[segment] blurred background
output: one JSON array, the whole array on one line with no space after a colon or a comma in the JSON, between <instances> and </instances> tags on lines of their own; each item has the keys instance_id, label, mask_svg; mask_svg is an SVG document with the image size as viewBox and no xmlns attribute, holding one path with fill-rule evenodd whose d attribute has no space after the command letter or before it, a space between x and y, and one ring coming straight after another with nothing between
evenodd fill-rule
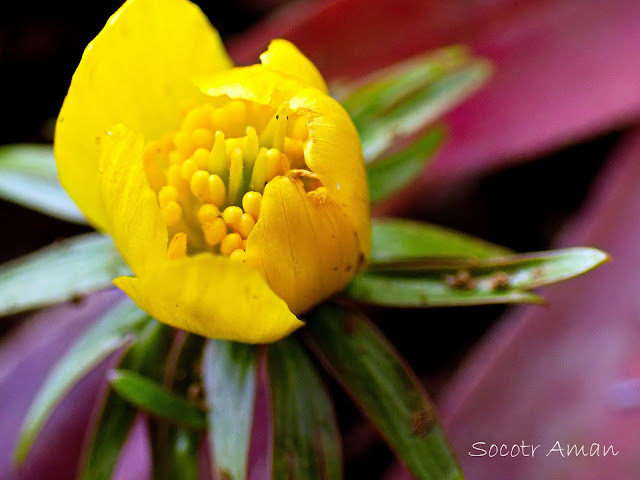
<instances>
[{"instance_id":1,"label":"blurred background","mask_svg":"<svg viewBox=\"0 0 640 480\"><path fill-rule=\"evenodd\" d=\"M440 223L523 252L553 248L560 233L574 220L618 145L632 131L638 112L640 76L630 67L619 72L610 68L638 63L629 42L640 39L636 2L617 0L605 5L592 1L400 1L384 6L378 1L289 2L284 0L197 1L241 64L252 62L268 43L269 34L281 31L314 60L330 80L352 78L424 50L458 42L467 43L496 62L494 85L524 85L520 90L507 88L497 94L491 86L452 120L451 145L458 141L469 150L445 150L442 162L436 161L434 176L425 178L377 212ZM0 18L0 76L3 113L1 119L0 144L23 142L50 143L55 119L82 51L122 2L21 2L3 6ZM491 327L498 322L507 307L491 306L408 311L372 310L368 311L420 376L433 398L441 399L445 387ZM347 478L377 478L395 462L392 454L336 386L331 384L338 408L340 426L343 431ZM85 227L62 222L0 200L2 227L0 258L2 262L30 252L56 240L87 231ZM563 113L550 118L536 109L536 102L553 102L556 97L574 99L558 107ZM521 120L515 133L509 133L510 118L491 114L518 109ZM0 323L0 334L9 334L26 316L15 316ZM590 83L584 79L609 68L609 76ZM515 139L532 132L532 139L501 144L505 136ZM486 154L468 155L474 145L486 149ZM474 134L491 146L473 142ZM586 110L577 109L573 103L588 104ZM530 77L546 80L534 84ZM577 475L564 478L597 478ZM465 438L453 444L464 446ZM497 131L495 142L489 135ZM613 64L601 63L607 57Z\"/></svg>"}]
</instances>

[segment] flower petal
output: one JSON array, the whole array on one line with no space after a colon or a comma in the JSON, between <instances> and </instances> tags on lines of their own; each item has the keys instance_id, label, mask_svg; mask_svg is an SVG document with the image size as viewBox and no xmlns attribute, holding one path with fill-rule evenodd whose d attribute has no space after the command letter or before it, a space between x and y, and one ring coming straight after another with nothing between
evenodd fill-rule
<instances>
[{"instance_id":1,"label":"flower petal","mask_svg":"<svg viewBox=\"0 0 640 480\"><path fill-rule=\"evenodd\" d=\"M301 180L287 177L276 177L265 187L259 220L247 241L247 254L249 263L260 269L276 294L287 302L291 311L297 314L303 313L320 301L343 289L353 277L363 260L357 235L343 207L328 195L313 192L307 193Z\"/></svg>"},{"instance_id":2,"label":"flower petal","mask_svg":"<svg viewBox=\"0 0 640 480\"><path fill-rule=\"evenodd\" d=\"M234 262L225 257L205 253L194 256L166 262L139 278L121 277L114 281L137 305L158 320L173 326L208 337L252 343L266 343L278 340L303 325L289 310L285 302L272 291L259 271L245 264Z\"/></svg>"},{"instance_id":3,"label":"flower petal","mask_svg":"<svg viewBox=\"0 0 640 480\"><path fill-rule=\"evenodd\" d=\"M206 94L212 97L226 95L231 98L239 98L249 100L266 105L270 105L275 108L292 97L305 86L297 78L285 76L278 72L269 69L262 65L253 65L246 67L237 67L227 71L212 74L195 80L196 85Z\"/></svg>"},{"instance_id":4,"label":"flower petal","mask_svg":"<svg viewBox=\"0 0 640 480\"><path fill-rule=\"evenodd\" d=\"M262 64L234 68L229 71L217 72L195 80L202 92L210 96L226 95L232 98L241 98L276 107L290 99L298 92L306 87L314 87L326 95L328 91L325 81L320 73L310 60L305 57L293 44L285 40L279 39L272 41L267 51L260 55Z\"/></svg>"},{"instance_id":5,"label":"flower petal","mask_svg":"<svg viewBox=\"0 0 640 480\"><path fill-rule=\"evenodd\" d=\"M142 132L146 138L155 138L178 126L180 104L186 99L198 94L192 83L192 77L228 68L232 66L217 33L197 6L185 0L129 0L110 19L104 28L88 46L75 73L56 126L55 153L61 182L89 220L100 229L105 228L106 218L98 193L98 147L96 140L110 125L122 123L132 130Z\"/></svg>"},{"instance_id":6,"label":"flower petal","mask_svg":"<svg viewBox=\"0 0 640 480\"><path fill-rule=\"evenodd\" d=\"M300 92L289 102L292 109L306 118L309 131L309 138L305 147L305 160L310 169L321 176L324 186L330 191L330 197L343 207L359 238L361 251L368 257L371 243L369 196L362 151L357 132L348 114L339 103L327 95L320 94L318 90L309 88Z\"/></svg>"},{"instance_id":7,"label":"flower petal","mask_svg":"<svg viewBox=\"0 0 640 480\"><path fill-rule=\"evenodd\" d=\"M299 49L287 40L279 39L274 39L270 44L267 51L260 55L260 59L263 65L269 69L280 73L287 76L291 76L299 80L303 85L316 88L326 94L328 94L328 88L321 74L312 62L305 56L301 53Z\"/></svg>"},{"instance_id":8,"label":"flower petal","mask_svg":"<svg viewBox=\"0 0 640 480\"><path fill-rule=\"evenodd\" d=\"M143 165L143 142L142 135L133 133L120 124L101 137L100 178L99 190L102 194L102 202L105 214L105 226L121 254L136 275L143 275L154 263L166 261L168 236L154 192L149 187Z\"/></svg>"}]
</instances>

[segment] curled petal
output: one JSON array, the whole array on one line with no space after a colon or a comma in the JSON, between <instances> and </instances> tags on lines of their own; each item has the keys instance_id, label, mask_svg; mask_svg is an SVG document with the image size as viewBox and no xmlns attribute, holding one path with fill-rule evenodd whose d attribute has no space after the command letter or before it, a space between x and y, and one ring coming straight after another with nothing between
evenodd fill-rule
<instances>
[{"instance_id":1,"label":"curled petal","mask_svg":"<svg viewBox=\"0 0 640 480\"><path fill-rule=\"evenodd\" d=\"M305 56L289 41L281 39L274 39L270 44L267 51L260 55L260 59L263 65L269 69L275 71L287 76L291 76L298 79L302 85L316 88L326 94L328 94L328 88L321 74L312 62Z\"/></svg>"},{"instance_id":2,"label":"curled petal","mask_svg":"<svg viewBox=\"0 0 640 480\"><path fill-rule=\"evenodd\" d=\"M315 88L325 94L329 93L326 84L320 73L310 60L305 57L294 45L285 40L279 39L272 41L267 51L260 56L262 64L235 68L229 71L217 72L195 80L202 92L210 96L226 95L232 98L241 98L276 107L290 99L298 92L306 87Z\"/></svg>"},{"instance_id":3,"label":"curled petal","mask_svg":"<svg viewBox=\"0 0 640 480\"><path fill-rule=\"evenodd\" d=\"M113 15L100 33L87 47L77 69L57 122L54 148L61 183L91 222L102 230L107 222L98 190L98 168L99 148L97 140L109 126L120 123L135 131L143 133L146 139L157 138L178 125L181 102L198 94L192 83L192 77L230 68L232 64L217 33L197 6L185 0L168 0L160 2L153 0L129 0Z\"/></svg>"},{"instance_id":4,"label":"curled petal","mask_svg":"<svg viewBox=\"0 0 640 480\"><path fill-rule=\"evenodd\" d=\"M303 325L289 310L285 302L272 291L260 273L247 265L207 253L163 263L154 270L138 278L120 277L114 281L138 306L160 321L176 327L208 337L252 343L264 343L276 341Z\"/></svg>"},{"instance_id":5,"label":"curled petal","mask_svg":"<svg viewBox=\"0 0 640 480\"><path fill-rule=\"evenodd\" d=\"M362 152L358 134L348 114L339 103L327 95L320 94L316 89L309 88L301 91L289 101L292 110L306 118L310 136L305 146L305 160L310 169L321 177L332 198L343 207L358 236L361 251L368 257L371 245L369 194Z\"/></svg>"},{"instance_id":6,"label":"curled petal","mask_svg":"<svg viewBox=\"0 0 640 480\"><path fill-rule=\"evenodd\" d=\"M135 134L120 124L114 127L101 138L100 183L105 219L105 225L120 253L136 275L143 275L155 263L165 261L167 256L167 229L162 219L155 195L149 186L143 167L143 140L141 134Z\"/></svg>"},{"instance_id":7,"label":"curled petal","mask_svg":"<svg viewBox=\"0 0 640 480\"><path fill-rule=\"evenodd\" d=\"M265 188L260 218L247 241L248 262L261 271L275 293L286 301L293 313L301 314L320 301L343 289L349 282L364 260L356 233L343 207L325 193L306 192L302 180L285 177L276 177Z\"/></svg>"},{"instance_id":8,"label":"curled petal","mask_svg":"<svg viewBox=\"0 0 640 480\"><path fill-rule=\"evenodd\" d=\"M284 76L280 73L269 69L262 65L253 65L246 67L237 67L227 71L217 73L196 79L195 82L202 92L212 97L226 95L231 98L250 100L262 104L276 107L291 98L304 87L298 78Z\"/></svg>"}]
</instances>

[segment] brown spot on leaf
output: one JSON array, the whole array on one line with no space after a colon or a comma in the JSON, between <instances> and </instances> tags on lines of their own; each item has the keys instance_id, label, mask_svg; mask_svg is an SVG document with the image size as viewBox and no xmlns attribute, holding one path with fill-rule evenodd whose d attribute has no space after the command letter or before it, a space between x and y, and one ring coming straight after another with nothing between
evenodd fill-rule
<instances>
[{"instance_id":1,"label":"brown spot on leaf","mask_svg":"<svg viewBox=\"0 0 640 480\"><path fill-rule=\"evenodd\" d=\"M509 287L510 277L506 272L497 272L489 278L489 285L492 290L503 290Z\"/></svg>"},{"instance_id":2,"label":"brown spot on leaf","mask_svg":"<svg viewBox=\"0 0 640 480\"><path fill-rule=\"evenodd\" d=\"M477 283L476 281L467 270L461 270L454 275L447 275L445 279L446 283L453 289L464 290L471 290L475 288Z\"/></svg>"},{"instance_id":3,"label":"brown spot on leaf","mask_svg":"<svg viewBox=\"0 0 640 480\"><path fill-rule=\"evenodd\" d=\"M414 413L411 420L411 433L416 436L421 437L425 436L431 429L433 427L434 421L430 411L426 405L420 410Z\"/></svg>"}]
</instances>

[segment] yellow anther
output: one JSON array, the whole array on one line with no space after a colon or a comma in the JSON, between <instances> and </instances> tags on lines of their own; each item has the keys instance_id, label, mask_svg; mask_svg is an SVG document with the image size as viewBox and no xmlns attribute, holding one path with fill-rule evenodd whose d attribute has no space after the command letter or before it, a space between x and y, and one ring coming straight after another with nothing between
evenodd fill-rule
<instances>
[{"instance_id":1,"label":"yellow anther","mask_svg":"<svg viewBox=\"0 0 640 480\"><path fill-rule=\"evenodd\" d=\"M217 109L213 112L211 116L213 125L216 130L220 130L224 132L229 136L229 120L226 109L222 107Z\"/></svg>"},{"instance_id":2,"label":"yellow anther","mask_svg":"<svg viewBox=\"0 0 640 480\"><path fill-rule=\"evenodd\" d=\"M167 178L167 184L174 187L177 189L184 184L184 180L181 173L181 165L174 164L169 167L166 174Z\"/></svg>"},{"instance_id":3,"label":"yellow anther","mask_svg":"<svg viewBox=\"0 0 640 480\"><path fill-rule=\"evenodd\" d=\"M184 158L189 158L195 149L195 146L189 134L185 132L180 131L175 134L174 141L177 150L181 153Z\"/></svg>"},{"instance_id":4,"label":"yellow anther","mask_svg":"<svg viewBox=\"0 0 640 480\"><path fill-rule=\"evenodd\" d=\"M224 237L221 243L220 248L221 253L228 256L235 250L242 248L242 239L239 233L230 233Z\"/></svg>"},{"instance_id":5,"label":"yellow anther","mask_svg":"<svg viewBox=\"0 0 640 480\"><path fill-rule=\"evenodd\" d=\"M307 139L308 135L308 129L305 118L297 115L292 118L290 116L290 123L289 121L287 135L292 138L299 139L303 141Z\"/></svg>"},{"instance_id":6,"label":"yellow anther","mask_svg":"<svg viewBox=\"0 0 640 480\"><path fill-rule=\"evenodd\" d=\"M211 202L218 207L222 206L226 199L226 187L223 181L220 176L213 174L208 177L208 185Z\"/></svg>"},{"instance_id":7,"label":"yellow anther","mask_svg":"<svg viewBox=\"0 0 640 480\"><path fill-rule=\"evenodd\" d=\"M209 187L209 173L204 170L197 170L192 176L190 180L190 188L193 195L197 197L200 201L205 202L211 202Z\"/></svg>"},{"instance_id":8,"label":"yellow anther","mask_svg":"<svg viewBox=\"0 0 640 480\"><path fill-rule=\"evenodd\" d=\"M169 260L175 260L180 259L186 257L187 253L187 236L185 232L180 232L175 234L169 243L168 247L167 256Z\"/></svg>"},{"instance_id":9,"label":"yellow anther","mask_svg":"<svg viewBox=\"0 0 640 480\"><path fill-rule=\"evenodd\" d=\"M202 225L202 229L204 233L206 243L211 246L217 245L224 239L228 232L226 224L222 218L218 217L211 223L207 223Z\"/></svg>"},{"instance_id":10,"label":"yellow anther","mask_svg":"<svg viewBox=\"0 0 640 480\"><path fill-rule=\"evenodd\" d=\"M243 151L237 148L231 152L231 159L229 173L229 178L227 194L227 202L230 204L234 204L237 202L240 188L243 180Z\"/></svg>"},{"instance_id":11,"label":"yellow anther","mask_svg":"<svg viewBox=\"0 0 640 480\"><path fill-rule=\"evenodd\" d=\"M205 104L191 110L185 117L182 123L182 129L187 131L191 131L195 130L199 128L206 128L210 126L211 107Z\"/></svg>"},{"instance_id":12,"label":"yellow anther","mask_svg":"<svg viewBox=\"0 0 640 480\"><path fill-rule=\"evenodd\" d=\"M236 227L237 231L242 237L244 239L248 238L249 235L253 229L256 223L253 216L247 213L243 213L239 222Z\"/></svg>"},{"instance_id":13,"label":"yellow anther","mask_svg":"<svg viewBox=\"0 0 640 480\"><path fill-rule=\"evenodd\" d=\"M214 132L207 128L196 128L191 134L193 142L197 148L203 148L210 151L214 143Z\"/></svg>"},{"instance_id":14,"label":"yellow anther","mask_svg":"<svg viewBox=\"0 0 640 480\"><path fill-rule=\"evenodd\" d=\"M198 165L191 157L183 162L180 169L182 178L189 181L195 172L198 171Z\"/></svg>"},{"instance_id":15,"label":"yellow anther","mask_svg":"<svg viewBox=\"0 0 640 480\"><path fill-rule=\"evenodd\" d=\"M290 169L288 158L278 150L274 148L267 150L267 154L266 177L265 179L267 183L276 176L283 174Z\"/></svg>"},{"instance_id":16,"label":"yellow anther","mask_svg":"<svg viewBox=\"0 0 640 480\"><path fill-rule=\"evenodd\" d=\"M195 161L199 169L204 170L207 168L210 155L210 151L205 148L198 148L193 154L191 158Z\"/></svg>"},{"instance_id":17,"label":"yellow anther","mask_svg":"<svg viewBox=\"0 0 640 480\"><path fill-rule=\"evenodd\" d=\"M230 206L225 208L222 214L222 217L228 227L235 230L239 224L242 216L243 212L241 208L236 206Z\"/></svg>"},{"instance_id":18,"label":"yellow anther","mask_svg":"<svg viewBox=\"0 0 640 480\"><path fill-rule=\"evenodd\" d=\"M182 216L182 209L179 204L175 201L169 201L165 206L161 208L162 215L164 220L165 224L169 226L173 225L179 222Z\"/></svg>"},{"instance_id":19,"label":"yellow anther","mask_svg":"<svg viewBox=\"0 0 640 480\"><path fill-rule=\"evenodd\" d=\"M215 134L215 141L209 157L207 170L220 176L226 169L226 145L225 136L222 131L218 130Z\"/></svg>"},{"instance_id":20,"label":"yellow anther","mask_svg":"<svg viewBox=\"0 0 640 480\"><path fill-rule=\"evenodd\" d=\"M261 147L258 153L252 174L250 182L250 186L251 190L258 191L262 191L266 182L267 162L267 148Z\"/></svg>"},{"instance_id":21,"label":"yellow anther","mask_svg":"<svg viewBox=\"0 0 640 480\"><path fill-rule=\"evenodd\" d=\"M169 161L170 165L181 165L185 158L181 152L177 150L176 150L169 152Z\"/></svg>"},{"instance_id":22,"label":"yellow anther","mask_svg":"<svg viewBox=\"0 0 640 480\"><path fill-rule=\"evenodd\" d=\"M242 206L245 212L249 214L256 220L258 219L262 197L261 193L254 191L248 191L244 196L242 202Z\"/></svg>"},{"instance_id":23,"label":"yellow anther","mask_svg":"<svg viewBox=\"0 0 640 480\"><path fill-rule=\"evenodd\" d=\"M283 152L288 158L293 169L294 168L305 168L304 156L303 143L301 139L296 138L292 138L286 137L285 139Z\"/></svg>"},{"instance_id":24,"label":"yellow anther","mask_svg":"<svg viewBox=\"0 0 640 480\"><path fill-rule=\"evenodd\" d=\"M247 115L246 117L247 110L245 104L242 100L234 99L229 102L225 107L226 113L226 118L232 135L237 136L244 134L244 126L246 123Z\"/></svg>"},{"instance_id":25,"label":"yellow anther","mask_svg":"<svg viewBox=\"0 0 640 480\"><path fill-rule=\"evenodd\" d=\"M197 215L199 220L201 224L212 223L218 218L220 217L220 212L218 208L214 205L210 204L205 204L200 207Z\"/></svg>"},{"instance_id":26,"label":"yellow anther","mask_svg":"<svg viewBox=\"0 0 640 480\"><path fill-rule=\"evenodd\" d=\"M322 186L315 189L315 193L319 195L328 195L328 191L326 187Z\"/></svg>"},{"instance_id":27,"label":"yellow anther","mask_svg":"<svg viewBox=\"0 0 640 480\"><path fill-rule=\"evenodd\" d=\"M246 260L247 255L246 254L245 250L241 249L236 249L229 256L230 260L244 263Z\"/></svg>"},{"instance_id":28,"label":"yellow anther","mask_svg":"<svg viewBox=\"0 0 640 480\"><path fill-rule=\"evenodd\" d=\"M170 201L177 201L178 197L178 193L177 189L173 186L165 185L160 190L158 194L158 203L161 208L165 207Z\"/></svg>"}]
</instances>

